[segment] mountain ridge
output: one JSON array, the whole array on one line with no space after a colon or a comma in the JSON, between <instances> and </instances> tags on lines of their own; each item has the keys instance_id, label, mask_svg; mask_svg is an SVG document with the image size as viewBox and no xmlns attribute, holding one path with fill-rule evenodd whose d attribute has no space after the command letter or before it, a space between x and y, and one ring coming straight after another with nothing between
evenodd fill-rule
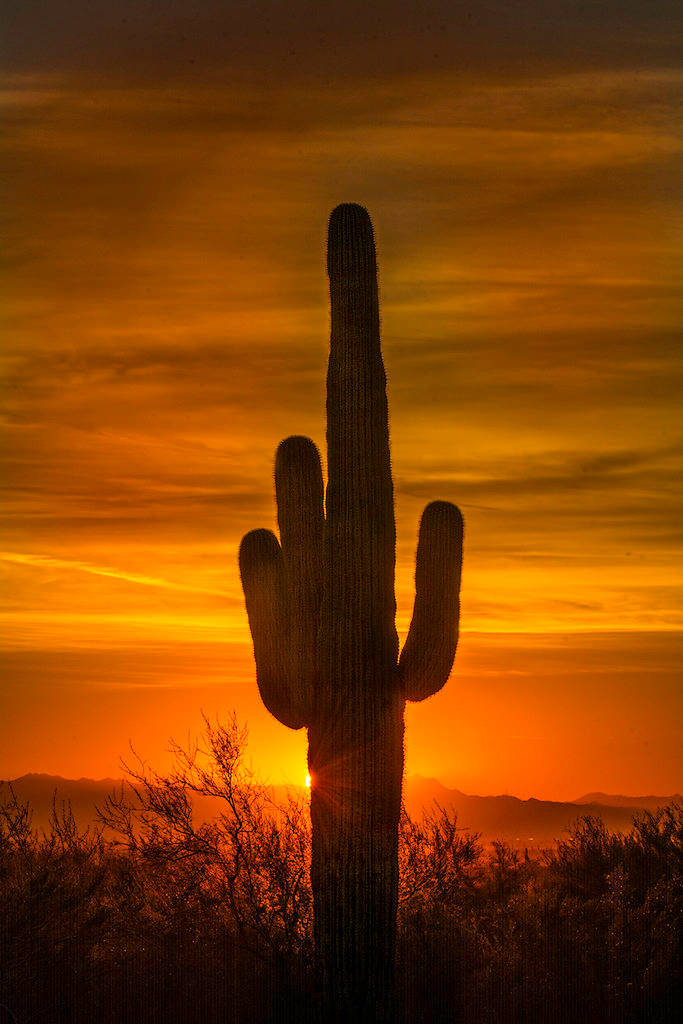
<instances>
[{"instance_id":1,"label":"mountain ridge","mask_svg":"<svg viewBox=\"0 0 683 1024\"><path fill-rule=\"evenodd\" d=\"M419 818L424 811L433 812L440 807L457 815L459 828L479 834L485 843L501 839L518 848L552 846L585 814L600 817L611 831L628 831L632 824L634 813L652 811L673 802L683 802L680 794L664 797L627 797L596 792L587 794L575 801L547 801L532 797L525 800L508 794L482 796L466 794L457 789L448 787L436 779L411 774L404 779L404 802L410 816ZM0 782L0 799L5 788L11 786L19 801L28 802L33 812L34 827L47 828L53 803L70 802L75 819L81 828L96 823L96 805L101 807L113 789L119 789L126 779L105 778L97 780L84 777L72 779L46 773L27 773L14 779ZM195 802L198 815L208 821L217 811L220 805L209 798L200 798ZM270 789L275 803L290 793L302 792L303 788L293 785L270 785ZM593 797L602 797L601 802L596 802ZM609 801L624 800L622 804Z\"/></svg>"},{"instance_id":2,"label":"mountain ridge","mask_svg":"<svg viewBox=\"0 0 683 1024\"><path fill-rule=\"evenodd\" d=\"M645 807L660 806L664 803L683 802L683 797L679 792L669 796L657 796L652 794L644 796L628 796L620 794L609 794L602 792L592 792L575 799L571 802L579 806L592 805L631 807Z\"/></svg>"}]
</instances>

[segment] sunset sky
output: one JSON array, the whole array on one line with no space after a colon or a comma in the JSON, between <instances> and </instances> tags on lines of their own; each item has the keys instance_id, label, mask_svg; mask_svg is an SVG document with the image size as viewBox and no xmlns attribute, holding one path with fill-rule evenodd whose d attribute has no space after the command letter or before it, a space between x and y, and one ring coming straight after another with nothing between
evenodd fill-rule
<instances>
[{"instance_id":1,"label":"sunset sky","mask_svg":"<svg viewBox=\"0 0 683 1024\"><path fill-rule=\"evenodd\" d=\"M265 779L304 782L306 732L289 732L266 713L258 696L237 566L238 541L249 528L274 526L273 455L287 434L308 434L324 450L324 390L329 330L325 246L328 213L339 201L365 204L376 226L396 497L398 629L403 639L412 609L414 549L421 508L437 497L459 503L466 520L461 642L453 675L441 694L407 710L406 768L469 792L570 799L589 791L668 794L683 789L681 651L683 578L681 268L681 7L663 0L391 3L181 0L13 0L4 61L3 452L3 680L0 686L0 778L41 770L73 777L118 776L130 742L159 769L168 767L168 739L196 734L202 718L235 712L249 727L252 765Z\"/></svg>"}]
</instances>

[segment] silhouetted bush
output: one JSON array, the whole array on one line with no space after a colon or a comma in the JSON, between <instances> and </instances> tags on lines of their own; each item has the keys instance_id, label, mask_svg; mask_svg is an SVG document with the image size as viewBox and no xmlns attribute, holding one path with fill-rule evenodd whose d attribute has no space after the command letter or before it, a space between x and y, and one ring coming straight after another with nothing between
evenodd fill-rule
<instances>
[{"instance_id":1,"label":"silhouetted bush","mask_svg":"<svg viewBox=\"0 0 683 1024\"><path fill-rule=\"evenodd\" d=\"M316 1001L311 971L310 827L305 799L273 800L271 790L256 783L244 766L245 736L233 720L227 727L207 725L203 743L189 751L176 747L175 769L165 778L141 767L129 773L131 782L106 802L98 831L79 832L69 808L54 808L49 829L40 834L32 829L30 812L5 788L0 813L0 1022L183 1022L307 1021L315 1018ZM477 837L460 831L452 814L439 808L418 822L403 813L400 832L399 993L405 1022L459 1021L476 1024L607 1021L670 1024L681 1009L680 945L683 916L683 808L676 805L636 816L630 834L609 834L599 819L587 817L542 857L530 858L499 842L484 850Z\"/></svg>"}]
</instances>

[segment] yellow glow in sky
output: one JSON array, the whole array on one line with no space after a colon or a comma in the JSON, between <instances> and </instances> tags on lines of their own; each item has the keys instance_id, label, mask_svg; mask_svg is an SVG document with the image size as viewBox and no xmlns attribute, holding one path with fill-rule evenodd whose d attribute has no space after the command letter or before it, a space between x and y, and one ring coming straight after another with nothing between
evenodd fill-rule
<instances>
[{"instance_id":1,"label":"yellow glow in sky","mask_svg":"<svg viewBox=\"0 0 683 1024\"><path fill-rule=\"evenodd\" d=\"M245 24L243 53L222 64L207 26L204 55L190 73L170 20L164 44L139 27L139 52L86 6L76 14L54 2L59 16L36 28L30 53L18 46L0 98L9 119L2 147L10 175L3 325L5 495L2 552L4 671L0 776L43 770L74 776L117 775L129 741L163 768L169 738L200 728L200 713L236 713L249 724L254 767L273 781L302 779L306 741L272 721L258 701L236 558L240 537L250 528L274 525L273 456L282 437L309 434L323 451L328 319L324 249L328 213L339 201L361 201L372 213L378 244L384 356L388 375L397 523L397 626L403 636L411 613L417 524L424 504L438 497L461 505L466 521L462 637L454 675L440 696L408 712L407 767L468 791L568 797L590 790L669 793L682 786L680 746L671 723L680 719L681 559L681 401L679 185L683 144L672 109L682 79L653 20L590 37L590 26L569 26L531 53L539 26L524 7L518 28L502 9L493 23L457 25L445 8L438 49L398 11L378 60L372 40L349 40L333 12L329 39L343 38L346 61L335 77L304 32L293 63L277 42L299 32L293 22L267 38ZM90 50L72 42L87 28Z\"/></svg>"}]
</instances>

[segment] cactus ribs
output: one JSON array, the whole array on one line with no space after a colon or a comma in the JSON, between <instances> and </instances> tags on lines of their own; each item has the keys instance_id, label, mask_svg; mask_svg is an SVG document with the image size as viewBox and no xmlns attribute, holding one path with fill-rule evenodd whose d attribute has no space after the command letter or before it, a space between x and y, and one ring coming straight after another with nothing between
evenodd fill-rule
<instances>
[{"instance_id":1,"label":"cactus ribs","mask_svg":"<svg viewBox=\"0 0 683 1024\"><path fill-rule=\"evenodd\" d=\"M424 700L446 684L457 645L463 524L458 508L441 500L426 506L420 527L415 573L416 589L412 624L399 660L394 585L396 543L385 374L381 353L376 256L372 225L366 210L355 204L343 204L331 212L327 256L331 303L331 338L327 385L328 481L324 507L320 456L311 439L293 436L282 442L276 456L275 481L281 544L270 530L253 530L242 539L239 562L253 642L259 690L267 709L288 728L308 727L313 837L311 877L314 900L314 933L326 1020L389 1021L392 1017L398 874L397 844L401 796L405 700Z\"/></svg>"}]
</instances>

